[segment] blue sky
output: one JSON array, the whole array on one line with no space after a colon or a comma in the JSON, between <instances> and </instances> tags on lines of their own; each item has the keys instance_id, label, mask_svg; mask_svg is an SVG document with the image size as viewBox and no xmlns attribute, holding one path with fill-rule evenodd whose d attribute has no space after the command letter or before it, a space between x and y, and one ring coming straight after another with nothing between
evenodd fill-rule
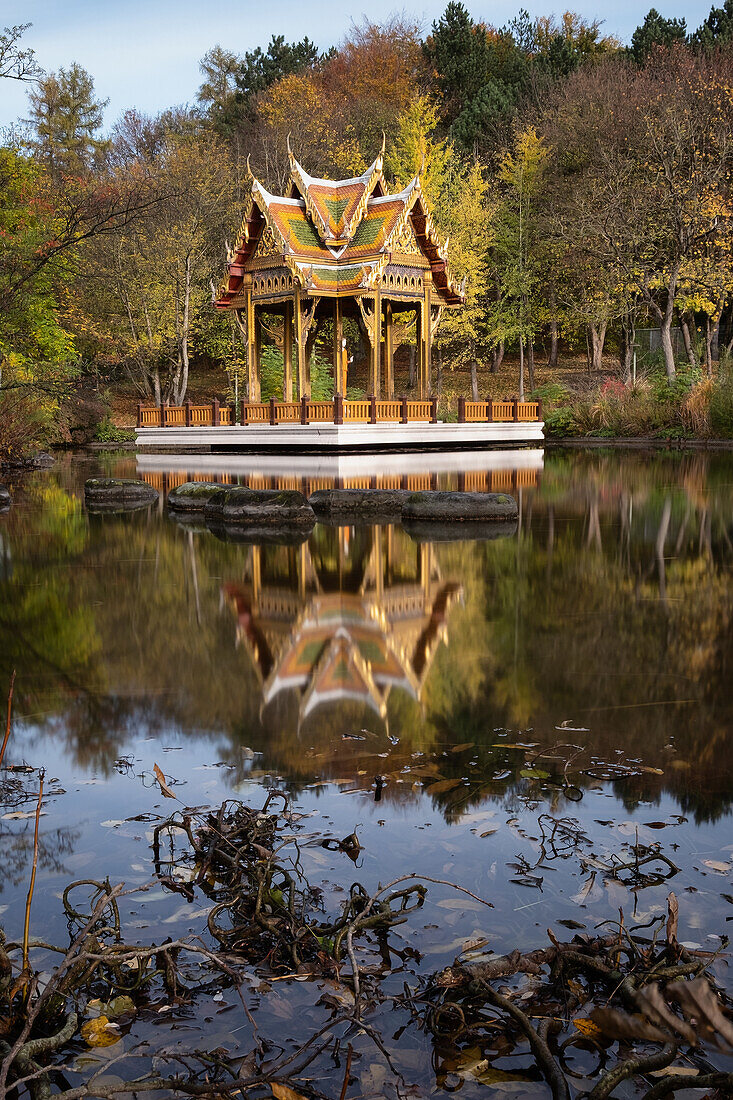
<instances>
[{"instance_id":1,"label":"blue sky","mask_svg":"<svg viewBox=\"0 0 733 1100\"><path fill-rule=\"evenodd\" d=\"M393 0L370 0L368 5L356 0L353 7L338 0L268 0L240 0L228 4L197 0L123 0L103 5L97 0L0 0L0 25L32 22L24 42L35 49L40 63L48 72L77 61L93 75L98 95L110 100L106 118L109 125L127 108L132 106L151 114L174 104L193 102L200 82L199 59L216 42L238 53L266 44L272 34L284 34L289 41L308 35L322 48L338 42L347 32L352 20L359 22L365 12L376 22L398 9L419 20L426 29L444 11L447 0L420 0L414 5ZM613 5L594 2L532 4L524 2L532 16L571 7L586 16L604 18L604 30L627 40L650 6L656 6L665 16L686 17L689 28L698 26L710 9L710 2L668 3L663 0L644 0L641 5L624 0ZM26 114L26 95L23 86L11 81L0 81L0 126L8 125ZM522 2L464 2L474 18L501 26L516 13Z\"/></svg>"}]
</instances>

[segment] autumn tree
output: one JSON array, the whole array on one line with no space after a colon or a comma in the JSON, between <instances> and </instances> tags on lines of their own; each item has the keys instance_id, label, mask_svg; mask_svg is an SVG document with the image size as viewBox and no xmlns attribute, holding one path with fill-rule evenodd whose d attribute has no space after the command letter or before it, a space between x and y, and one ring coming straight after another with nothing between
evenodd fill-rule
<instances>
[{"instance_id":1,"label":"autumn tree","mask_svg":"<svg viewBox=\"0 0 733 1100\"><path fill-rule=\"evenodd\" d=\"M519 395L523 400L525 389L525 349L528 353L530 389L534 387L534 339L540 324L537 293L545 261L544 243L541 232L539 202L551 152L540 134L531 126L517 133L513 144L501 157L497 175L500 189L499 203L493 218L493 239L491 257L492 274L496 289L495 300L490 301L488 324L492 342L517 341L519 352Z\"/></svg>"},{"instance_id":2,"label":"autumn tree","mask_svg":"<svg viewBox=\"0 0 733 1100\"><path fill-rule=\"evenodd\" d=\"M42 71L36 60L35 51L30 48L22 48L21 41L23 34L31 27L32 23L25 23L3 28L0 34L0 78L12 79L25 82L29 82L37 79L42 75Z\"/></svg>"},{"instance_id":3,"label":"autumn tree","mask_svg":"<svg viewBox=\"0 0 733 1100\"><path fill-rule=\"evenodd\" d=\"M153 177L161 199L146 215L97 244L85 263L81 283L85 296L85 319L82 326L90 347L122 359L140 393L159 402L181 403L186 395L196 321L202 311L210 309L210 279L220 276L223 240L235 219L233 184L225 145L210 131L200 129L196 134L168 133L162 150L152 164L128 166L127 171Z\"/></svg>"}]
</instances>

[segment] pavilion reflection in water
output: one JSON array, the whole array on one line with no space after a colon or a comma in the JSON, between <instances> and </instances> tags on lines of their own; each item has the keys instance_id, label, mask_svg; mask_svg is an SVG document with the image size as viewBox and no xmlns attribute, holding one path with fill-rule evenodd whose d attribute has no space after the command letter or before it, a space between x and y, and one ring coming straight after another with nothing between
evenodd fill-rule
<instances>
[{"instance_id":1,"label":"pavilion reflection in water","mask_svg":"<svg viewBox=\"0 0 733 1100\"><path fill-rule=\"evenodd\" d=\"M262 685L262 711L287 691L298 693L298 729L321 705L351 702L367 707L386 720L388 695L394 688L403 690L418 702L440 641L446 641L450 607L463 596L461 585L443 576L432 544L417 545L397 527L356 528L318 526L308 542L298 547L251 546L242 582L225 585L223 591L237 613L237 642L246 648Z\"/></svg>"}]
</instances>

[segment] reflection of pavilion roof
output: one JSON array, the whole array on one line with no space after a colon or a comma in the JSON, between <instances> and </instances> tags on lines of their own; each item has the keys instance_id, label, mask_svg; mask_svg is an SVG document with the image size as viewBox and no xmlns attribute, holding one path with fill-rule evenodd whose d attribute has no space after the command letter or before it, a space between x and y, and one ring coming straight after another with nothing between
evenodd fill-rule
<instances>
[{"instance_id":1,"label":"reflection of pavilion roof","mask_svg":"<svg viewBox=\"0 0 733 1100\"><path fill-rule=\"evenodd\" d=\"M336 593L314 598L296 623L288 644L264 685L263 702L267 705L282 689L295 688L303 692L302 715L303 719L323 702L347 698L366 703L383 716L386 711L386 698L392 686L402 687L417 699L418 683L408 660L404 661L394 649L383 629L383 625L359 595Z\"/></svg>"},{"instance_id":2,"label":"reflection of pavilion roof","mask_svg":"<svg viewBox=\"0 0 733 1100\"><path fill-rule=\"evenodd\" d=\"M267 586L263 586L255 613L249 585L228 584L224 590L237 609L238 639L245 645L261 678L264 708L285 690L296 691L300 697L300 723L323 704L348 700L366 705L385 718L389 691L398 687L418 701L440 640L447 639L447 619L451 606L460 595L460 586L428 578L428 588L419 582L398 585L377 595L376 591L317 593L304 597L299 612L283 617L284 603L279 588L268 601Z\"/></svg>"}]
</instances>

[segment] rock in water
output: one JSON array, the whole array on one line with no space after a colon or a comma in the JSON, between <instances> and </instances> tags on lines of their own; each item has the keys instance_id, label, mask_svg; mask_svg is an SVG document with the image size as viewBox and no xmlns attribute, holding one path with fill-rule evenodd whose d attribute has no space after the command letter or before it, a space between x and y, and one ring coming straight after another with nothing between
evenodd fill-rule
<instances>
[{"instance_id":1,"label":"rock in water","mask_svg":"<svg viewBox=\"0 0 733 1100\"><path fill-rule=\"evenodd\" d=\"M242 486L223 489L212 495L204 507L204 514L207 524L212 527L217 525L228 527L241 525L249 528L266 527L285 527L311 530L315 523L315 514L304 495L297 491L289 490L254 490Z\"/></svg>"},{"instance_id":2,"label":"rock in water","mask_svg":"<svg viewBox=\"0 0 733 1100\"><path fill-rule=\"evenodd\" d=\"M318 517L327 519L358 523L371 523L377 520L399 520L404 502L412 494L406 490L352 489L317 490L309 497L309 503Z\"/></svg>"},{"instance_id":3,"label":"rock in water","mask_svg":"<svg viewBox=\"0 0 733 1100\"><path fill-rule=\"evenodd\" d=\"M405 523L413 522L462 523L515 520L518 515L517 501L507 494L439 491L426 491L409 494L403 505L402 518Z\"/></svg>"},{"instance_id":4,"label":"rock in water","mask_svg":"<svg viewBox=\"0 0 733 1100\"><path fill-rule=\"evenodd\" d=\"M9 490L4 486L0 484L0 512L5 511L10 508L12 501L12 497Z\"/></svg>"},{"instance_id":5,"label":"rock in water","mask_svg":"<svg viewBox=\"0 0 733 1100\"><path fill-rule=\"evenodd\" d=\"M217 493L226 491L229 487L220 484L207 482L187 482L171 490L167 498L168 508L174 511L185 513L203 513L206 505L213 496Z\"/></svg>"},{"instance_id":6,"label":"rock in water","mask_svg":"<svg viewBox=\"0 0 733 1100\"><path fill-rule=\"evenodd\" d=\"M149 505L157 501L159 495L157 490L146 482L133 479L93 478L85 482L85 503L90 511L102 511L107 512L135 510Z\"/></svg>"}]
</instances>

